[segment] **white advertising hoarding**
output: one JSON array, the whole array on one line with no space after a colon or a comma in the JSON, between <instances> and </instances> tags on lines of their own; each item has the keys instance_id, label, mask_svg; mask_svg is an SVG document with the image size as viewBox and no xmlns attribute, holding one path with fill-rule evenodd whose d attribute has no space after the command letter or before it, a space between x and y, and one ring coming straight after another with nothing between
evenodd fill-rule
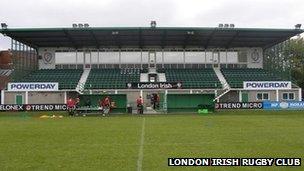
<instances>
[{"instance_id":1,"label":"white advertising hoarding","mask_svg":"<svg viewBox=\"0 0 304 171\"><path fill-rule=\"evenodd\" d=\"M54 82L21 82L18 82L14 83L8 83L7 87L8 91L58 91L59 84Z\"/></svg>"},{"instance_id":2,"label":"white advertising hoarding","mask_svg":"<svg viewBox=\"0 0 304 171\"><path fill-rule=\"evenodd\" d=\"M243 84L243 88L246 90L279 90L284 90L291 89L292 87L292 85L290 81L244 81Z\"/></svg>"}]
</instances>

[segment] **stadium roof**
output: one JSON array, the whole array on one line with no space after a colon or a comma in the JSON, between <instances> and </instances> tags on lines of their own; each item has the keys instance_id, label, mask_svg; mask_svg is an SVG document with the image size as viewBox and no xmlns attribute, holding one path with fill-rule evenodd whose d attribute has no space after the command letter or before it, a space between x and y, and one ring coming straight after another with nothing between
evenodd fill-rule
<instances>
[{"instance_id":1,"label":"stadium roof","mask_svg":"<svg viewBox=\"0 0 304 171\"><path fill-rule=\"evenodd\" d=\"M212 48L223 48L246 47L261 47L266 48L284 41L304 31L300 29L272 29L250 28L227 28L189 27L158 27L154 28L148 27L90 27L88 28L10 28L0 30L1 33L30 46L35 48L42 47L72 47L76 48L91 47L101 48L118 47L118 48L131 47L145 48L150 47L159 47L163 48L170 47L180 47L185 48L189 47Z\"/></svg>"}]
</instances>

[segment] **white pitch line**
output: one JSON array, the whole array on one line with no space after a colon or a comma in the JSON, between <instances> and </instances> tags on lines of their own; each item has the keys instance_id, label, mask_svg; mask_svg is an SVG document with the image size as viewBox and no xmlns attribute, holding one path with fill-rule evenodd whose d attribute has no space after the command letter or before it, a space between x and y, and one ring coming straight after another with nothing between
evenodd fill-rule
<instances>
[{"instance_id":1,"label":"white pitch line","mask_svg":"<svg viewBox=\"0 0 304 171\"><path fill-rule=\"evenodd\" d=\"M142 170L143 154L144 143L145 129L145 118L143 118L142 126L141 135L139 150L138 154L137 167L137 171L141 171Z\"/></svg>"}]
</instances>

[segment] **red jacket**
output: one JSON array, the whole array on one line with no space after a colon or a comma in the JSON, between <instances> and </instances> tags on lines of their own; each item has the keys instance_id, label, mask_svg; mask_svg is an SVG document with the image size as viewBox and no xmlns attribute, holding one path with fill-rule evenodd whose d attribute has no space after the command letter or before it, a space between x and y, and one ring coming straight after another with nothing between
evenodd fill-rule
<instances>
[{"instance_id":1,"label":"red jacket","mask_svg":"<svg viewBox=\"0 0 304 171\"><path fill-rule=\"evenodd\" d=\"M107 97L103 99L101 103L101 106L105 107L106 106L110 106L111 104L109 103L111 103L109 98Z\"/></svg>"},{"instance_id":2,"label":"red jacket","mask_svg":"<svg viewBox=\"0 0 304 171\"><path fill-rule=\"evenodd\" d=\"M74 100L73 99L69 99L67 102L67 107L72 108L73 106L74 108L76 104Z\"/></svg>"},{"instance_id":3,"label":"red jacket","mask_svg":"<svg viewBox=\"0 0 304 171\"><path fill-rule=\"evenodd\" d=\"M137 105L143 105L143 99L141 98L139 98L135 101L137 101Z\"/></svg>"}]
</instances>

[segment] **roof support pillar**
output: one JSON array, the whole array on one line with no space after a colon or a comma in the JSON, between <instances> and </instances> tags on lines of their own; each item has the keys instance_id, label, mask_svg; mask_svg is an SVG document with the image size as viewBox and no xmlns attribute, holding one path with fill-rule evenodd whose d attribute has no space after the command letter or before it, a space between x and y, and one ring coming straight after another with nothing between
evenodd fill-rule
<instances>
[{"instance_id":1,"label":"roof support pillar","mask_svg":"<svg viewBox=\"0 0 304 171\"><path fill-rule=\"evenodd\" d=\"M1 90L1 103L3 106L4 102L4 98L5 94L4 91L6 90Z\"/></svg>"},{"instance_id":2,"label":"roof support pillar","mask_svg":"<svg viewBox=\"0 0 304 171\"><path fill-rule=\"evenodd\" d=\"M98 63L97 67L99 70L100 66L99 68L100 65L100 61L99 59L100 53L100 49L98 47L97 52L97 65Z\"/></svg>"},{"instance_id":3,"label":"roof support pillar","mask_svg":"<svg viewBox=\"0 0 304 171\"><path fill-rule=\"evenodd\" d=\"M121 68L121 49L119 49L119 68Z\"/></svg>"},{"instance_id":4,"label":"roof support pillar","mask_svg":"<svg viewBox=\"0 0 304 171\"><path fill-rule=\"evenodd\" d=\"M299 88L299 96L298 94L299 98L299 101L302 101L302 88Z\"/></svg>"},{"instance_id":5,"label":"roof support pillar","mask_svg":"<svg viewBox=\"0 0 304 171\"><path fill-rule=\"evenodd\" d=\"M25 104L29 104L28 99L28 91L26 91L25 94Z\"/></svg>"},{"instance_id":6,"label":"roof support pillar","mask_svg":"<svg viewBox=\"0 0 304 171\"><path fill-rule=\"evenodd\" d=\"M186 63L185 56L185 49L183 49L183 68L187 68L186 67L185 61Z\"/></svg>"},{"instance_id":7,"label":"roof support pillar","mask_svg":"<svg viewBox=\"0 0 304 171\"><path fill-rule=\"evenodd\" d=\"M280 90L276 89L276 100L278 103L279 99L279 91Z\"/></svg>"},{"instance_id":8,"label":"roof support pillar","mask_svg":"<svg viewBox=\"0 0 304 171\"><path fill-rule=\"evenodd\" d=\"M163 48L161 52L162 56L162 68L164 68L164 50Z\"/></svg>"},{"instance_id":9,"label":"roof support pillar","mask_svg":"<svg viewBox=\"0 0 304 171\"><path fill-rule=\"evenodd\" d=\"M239 102L240 102L244 101L242 99L242 90L239 90Z\"/></svg>"},{"instance_id":10,"label":"roof support pillar","mask_svg":"<svg viewBox=\"0 0 304 171\"><path fill-rule=\"evenodd\" d=\"M143 59L142 52L142 48L140 51L140 57L141 55L140 60L140 66L142 70L143 68L143 62L142 64Z\"/></svg>"}]
</instances>

